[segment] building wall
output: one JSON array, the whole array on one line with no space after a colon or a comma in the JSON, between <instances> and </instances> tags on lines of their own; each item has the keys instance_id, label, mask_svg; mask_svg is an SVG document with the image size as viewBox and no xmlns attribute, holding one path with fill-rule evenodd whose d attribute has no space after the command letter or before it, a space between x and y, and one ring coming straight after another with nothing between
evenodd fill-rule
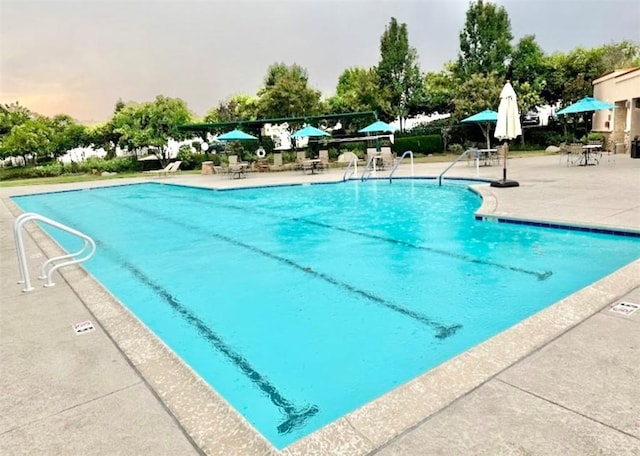
<instances>
[{"instance_id":1,"label":"building wall","mask_svg":"<svg viewBox=\"0 0 640 456\"><path fill-rule=\"evenodd\" d=\"M616 104L617 108L613 110L602 110L594 113L592 131L605 133L610 150L615 150L618 143L618 151L623 143L625 152L629 152L631 140L640 135L640 67L633 70L618 70L594 81L594 97L601 100Z\"/></svg>"}]
</instances>

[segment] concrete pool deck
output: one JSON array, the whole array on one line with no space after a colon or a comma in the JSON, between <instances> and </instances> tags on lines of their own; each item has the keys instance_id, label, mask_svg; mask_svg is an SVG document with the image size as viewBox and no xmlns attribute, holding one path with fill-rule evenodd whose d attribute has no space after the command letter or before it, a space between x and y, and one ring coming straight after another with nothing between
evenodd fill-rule
<instances>
[{"instance_id":1,"label":"concrete pool deck","mask_svg":"<svg viewBox=\"0 0 640 456\"><path fill-rule=\"evenodd\" d=\"M333 169L328 172L304 176L300 172L250 174L247 179L232 180L222 176L178 175L165 178L122 179L76 184L0 188L0 281L0 454L148 454L293 455L570 454L640 454L640 310L626 317L609 310L620 301L640 304L640 259L634 262L479 345L356 410L279 452L269 445L211 389L199 379L79 266L62 271L55 287L22 294L12 233L13 221L20 211L8 198L13 195L149 181L219 188L342 180L343 170ZM640 232L640 161L619 155L590 167L565 167L556 155L509 160L509 177L520 182L521 187L502 189L478 183L472 187L484 198L477 215L489 218L521 219ZM60 250L37 226L27 228L26 248L33 277L38 261ZM501 167L475 168L460 162L447 173L447 177L494 179L502 176ZM415 176L438 176L447 163L416 164ZM96 330L75 336L70 325L91 319ZM410 176L408 164L400 168L399 175Z\"/></svg>"}]
</instances>

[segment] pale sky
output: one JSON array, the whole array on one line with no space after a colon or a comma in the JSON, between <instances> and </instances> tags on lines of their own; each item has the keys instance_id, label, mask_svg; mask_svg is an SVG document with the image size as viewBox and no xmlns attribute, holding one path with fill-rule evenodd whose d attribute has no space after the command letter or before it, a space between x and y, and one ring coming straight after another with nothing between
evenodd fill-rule
<instances>
[{"instance_id":1,"label":"pale sky","mask_svg":"<svg viewBox=\"0 0 640 456\"><path fill-rule=\"evenodd\" d=\"M379 61L379 39L392 16L407 24L410 42L417 50L422 71L441 71L444 63L457 57L458 35L464 24L468 0L381 1L361 0L146 0L38 0L0 0L0 103L17 102L46 116L64 112L85 123L108 120L117 100L145 102L160 94L184 99L194 114L200 116L223 100L235 94L255 95L262 83L269 65L276 62L297 63L308 70L311 85L328 97L334 93L339 75L349 66L372 67ZM593 47L626 39L640 42L640 0L502 0L494 2L505 7L510 17L514 42L524 35L533 34L545 52L567 52L579 46Z\"/></svg>"}]
</instances>

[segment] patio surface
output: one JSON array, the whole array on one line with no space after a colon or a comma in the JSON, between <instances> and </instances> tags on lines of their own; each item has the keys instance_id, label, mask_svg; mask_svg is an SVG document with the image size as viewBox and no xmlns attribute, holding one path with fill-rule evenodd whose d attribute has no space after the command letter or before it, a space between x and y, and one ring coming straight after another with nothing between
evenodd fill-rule
<instances>
[{"instance_id":1,"label":"patio surface","mask_svg":"<svg viewBox=\"0 0 640 456\"><path fill-rule=\"evenodd\" d=\"M21 212L8 197L14 195L119 184L149 180L215 188L342 180L343 170L332 169L325 173L304 176L300 172L256 173L235 181L223 176L179 175L162 178L120 179L77 184L0 188L0 455L75 455L79 454L164 455L448 455L452 454L567 455L640 455L640 310L627 317L610 311L611 306L622 301L640 304L640 259L576 293L280 451L273 448L81 267L69 267L56 276L56 287L21 293L12 229L15 218ZM484 199L477 215L616 229L640 233L640 161L618 155L589 167L567 167L555 156L510 159L509 178L520 181L519 188L494 188L482 183L472 186ZM26 237L27 256L33 278L38 261L59 251L58 246L36 226L29 226ZM447 173L447 177L500 178L502 167L474 167L460 162ZM438 176L448 163L416 164L415 176ZM70 325L91 319L96 330L76 336ZM402 165L397 175L410 176L410 165Z\"/></svg>"}]
</instances>

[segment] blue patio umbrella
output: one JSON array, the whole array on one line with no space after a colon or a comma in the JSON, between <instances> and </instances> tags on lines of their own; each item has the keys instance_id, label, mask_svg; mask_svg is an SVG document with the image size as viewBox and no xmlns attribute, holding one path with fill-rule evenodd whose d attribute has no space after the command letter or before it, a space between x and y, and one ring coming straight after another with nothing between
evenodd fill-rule
<instances>
[{"instance_id":1,"label":"blue patio umbrella","mask_svg":"<svg viewBox=\"0 0 640 456\"><path fill-rule=\"evenodd\" d=\"M464 119L460 122L471 123L478 123L487 141L487 149L490 149L490 136L489 131L491 123L497 122L498 118L498 113L495 111L487 109ZM486 129L482 127L484 125Z\"/></svg>"},{"instance_id":2,"label":"blue patio umbrella","mask_svg":"<svg viewBox=\"0 0 640 456\"><path fill-rule=\"evenodd\" d=\"M311 126L307 126L291 134L291 138L311 137L315 137L330 136L328 133L315 127Z\"/></svg>"},{"instance_id":3,"label":"blue patio umbrella","mask_svg":"<svg viewBox=\"0 0 640 456\"><path fill-rule=\"evenodd\" d=\"M591 97L584 97L584 98L562 109L555 114L558 115L562 115L602 110L609 109L615 109L616 107L614 104L599 100L595 98Z\"/></svg>"},{"instance_id":4,"label":"blue patio umbrella","mask_svg":"<svg viewBox=\"0 0 640 456\"><path fill-rule=\"evenodd\" d=\"M247 140L257 140L258 138L242 131L237 129L231 131L218 136L218 140L236 141Z\"/></svg>"},{"instance_id":5,"label":"blue patio umbrella","mask_svg":"<svg viewBox=\"0 0 640 456\"><path fill-rule=\"evenodd\" d=\"M483 111L466 118L461 121L463 122L497 122L498 118L498 112L488 109Z\"/></svg>"},{"instance_id":6,"label":"blue patio umbrella","mask_svg":"<svg viewBox=\"0 0 640 456\"><path fill-rule=\"evenodd\" d=\"M360 133L370 133L383 132L387 132L394 133L397 129L385 122L379 120L359 130Z\"/></svg>"}]
</instances>

